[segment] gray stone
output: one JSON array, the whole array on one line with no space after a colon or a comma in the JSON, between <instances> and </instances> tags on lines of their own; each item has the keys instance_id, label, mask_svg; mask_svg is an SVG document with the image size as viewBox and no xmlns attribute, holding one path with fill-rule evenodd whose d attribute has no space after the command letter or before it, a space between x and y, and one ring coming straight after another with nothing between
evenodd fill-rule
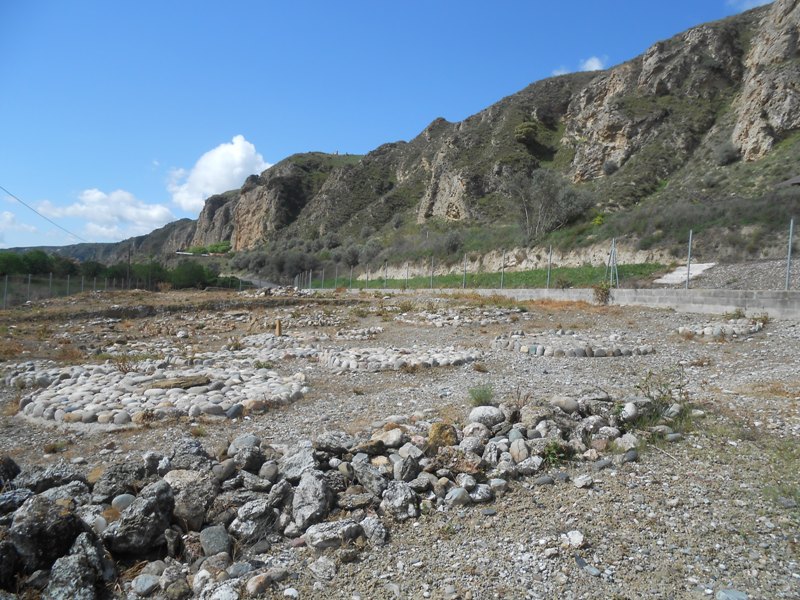
<instances>
[{"instance_id":1,"label":"gray stone","mask_svg":"<svg viewBox=\"0 0 800 600\"><path fill-rule=\"evenodd\" d=\"M132 494L121 494L114 497L112 500L111 504L113 508L121 513L135 500L135 496Z\"/></svg>"},{"instance_id":2,"label":"gray stone","mask_svg":"<svg viewBox=\"0 0 800 600\"><path fill-rule=\"evenodd\" d=\"M480 406L472 409L469 415L468 419L470 423L479 423L489 428L491 428L501 423L505 420L505 416L503 412L500 408L492 406Z\"/></svg>"},{"instance_id":3,"label":"gray stone","mask_svg":"<svg viewBox=\"0 0 800 600\"><path fill-rule=\"evenodd\" d=\"M259 470L258 475L261 478L266 479L274 483L277 481L279 474L279 470L278 463L274 461L265 461Z\"/></svg>"},{"instance_id":4,"label":"gray stone","mask_svg":"<svg viewBox=\"0 0 800 600\"><path fill-rule=\"evenodd\" d=\"M325 556L321 556L308 567L316 577L323 580L330 580L334 578L337 570L336 565L331 559Z\"/></svg>"},{"instance_id":5,"label":"gray stone","mask_svg":"<svg viewBox=\"0 0 800 600\"><path fill-rule=\"evenodd\" d=\"M461 506L470 504L472 500L469 493L466 489L459 487L452 487L447 493L445 497L445 503L450 506Z\"/></svg>"},{"instance_id":6,"label":"gray stone","mask_svg":"<svg viewBox=\"0 0 800 600\"><path fill-rule=\"evenodd\" d=\"M638 408L634 402L627 402L620 413L620 418L625 422L630 422L634 420L639 416L639 412Z\"/></svg>"},{"instance_id":7,"label":"gray stone","mask_svg":"<svg viewBox=\"0 0 800 600\"><path fill-rule=\"evenodd\" d=\"M398 451L398 454L403 458L411 457L417 460L423 459L424 455L423 450L418 447L410 442L408 442L401 446Z\"/></svg>"},{"instance_id":8,"label":"gray stone","mask_svg":"<svg viewBox=\"0 0 800 600\"><path fill-rule=\"evenodd\" d=\"M359 537L363 532L362 526L354 521L348 520L337 521L321 523L310 526L305 533L304 538L308 546L318 550L329 548L336 548Z\"/></svg>"},{"instance_id":9,"label":"gray stone","mask_svg":"<svg viewBox=\"0 0 800 600\"><path fill-rule=\"evenodd\" d=\"M200 532L200 542L202 546L204 554L208 556L224 552L230 554L232 541L224 526L220 525L207 527Z\"/></svg>"},{"instance_id":10,"label":"gray stone","mask_svg":"<svg viewBox=\"0 0 800 600\"><path fill-rule=\"evenodd\" d=\"M494 499L494 494L490 485L484 484L478 484L469 494L473 503L484 503L489 502Z\"/></svg>"},{"instance_id":11,"label":"gray stone","mask_svg":"<svg viewBox=\"0 0 800 600\"><path fill-rule=\"evenodd\" d=\"M533 481L533 485L539 486L544 485L554 485L555 481L554 478L549 475L544 475L539 477Z\"/></svg>"},{"instance_id":12,"label":"gray stone","mask_svg":"<svg viewBox=\"0 0 800 600\"><path fill-rule=\"evenodd\" d=\"M379 518L375 516L368 516L361 521L360 524L363 530L365 536L371 545L376 546L382 546L386 544L388 537L388 533L385 527Z\"/></svg>"},{"instance_id":13,"label":"gray stone","mask_svg":"<svg viewBox=\"0 0 800 600\"><path fill-rule=\"evenodd\" d=\"M239 468L240 469L254 474L258 473L265 460L264 454L258 446L245 446L247 447L240 448L233 457L234 461Z\"/></svg>"},{"instance_id":14,"label":"gray stone","mask_svg":"<svg viewBox=\"0 0 800 600\"><path fill-rule=\"evenodd\" d=\"M174 497L171 488L167 482L161 480L145 487L133 503L123 512L118 520L110 524L102 536L105 543L112 553L126 555L148 554L165 544L164 532L169 526L174 506Z\"/></svg>"},{"instance_id":15,"label":"gray stone","mask_svg":"<svg viewBox=\"0 0 800 600\"><path fill-rule=\"evenodd\" d=\"M279 460L279 469L285 478L292 483L298 483L303 473L309 470L313 470L317 468L316 461L314 457L314 450L310 445L298 447L290 451Z\"/></svg>"},{"instance_id":16,"label":"gray stone","mask_svg":"<svg viewBox=\"0 0 800 600\"><path fill-rule=\"evenodd\" d=\"M517 470L520 475L527 476L532 475L540 470L545 460L540 456L530 456L516 465Z\"/></svg>"},{"instance_id":17,"label":"gray stone","mask_svg":"<svg viewBox=\"0 0 800 600\"><path fill-rule=\"evenodd\" d=\"M24 502L33 496L34 492L26 488L11 490L1 493L0 494L0 516L8 514L15 511L24 504Z\"/></svg>"},{"instance_id":18,"label":"gray stone","mask_svg":"<svg viewBox=\"0 0 800 600\"><path fill-rule=\"evenodd\" d=\"M395 480L400 481L409 482L417 477L420 471L420 467L417 459L412 456L408 456L396 462L395 462L393 470Z\"/></svg>"},{"instance_id":19,"label":"gray stone","mask_svg":"<svg viewBox=\"0 0 800 600\"><path fill-rule=\"evenodd\" d=\"M95 483L92 489L92 500L96 503L107 503L113 498L122 494L135 494L136 490L148 476L145 465L130 462L113 464L106 468L100 477Z\"/></svg>"},{"instance_id":20,"label":"gray stone","mask_svg":"<svg viewBox=\"0 0 800 600\"><path fill-rule=\"evenodd\" d=\"M621 465L629 462L634 462L638 460L639 456L638 452L636 448L632 448L624 453L621 459Z\"/></svg>"},{"instance_id":21,"label":"gray stone","mask_svg":"<svg viewBox=\"0 0 800 600\"><path fill-rule=\"evenodd\" d=\"M387 514L391 515L395 520L402 521L412 518L416 518L419 514L418 503L418 497L407 483L400 481L391 481L383 494L383 498L380 504L380 508Z\"/></svg>"},{"instance_id":22,"label":"gray stone","mask_svg":"<svg viewBox=\"0 0 800 600\"><path fill-rule=\"evenodd\" d=\"M56 559L66 554L79 534L83 531L85 526L79 517L67 506L55 503L41 496L34 496L25 502L14 514L11 526L8 531L8 536L19 558L19 564L23 572L30 573L36 570L49 568Z\"/></svg>"},{"instance_id":23,"label":"gray stone","mask_svg":"<svg viewBox=\"0 0 800 600\"><path fill-rule=\"evenodd\" d=\"M616 444L621 450L626 451L635 448L639 445L639 441L637 437L633 434L629 432L625 434L616 440Z\"/></svg>"},{"instance_id":24,"label":"gray stone","mask_svg":"<svg viewBox=\"0 0 800 600\"><path fill-rule=\"evenodd\" d=\"M587 474L577 476L573 481L573 484L578 488L586 488L591 487L594 481L591 475Z\"/></svg>"},{"instance_id":25,"label":"gray stone","mask_svg":"<svg viewBox=\"0 0 800 600\"><path fill-rule=\"evenodd\" d=\"M474 477L468 474L464 473L459 473L456 477L456 486L465 488L469 493L474 489L477 484L477 482Z\"/></svg>"},{"instance_id":26,"label":"gray stone","mask_svg":"<svg viewBox=\"0 0 800 600\"><path fill-rule=\"evenodd\" d=\"M147 574L140 574L131 581L131 586L133 591L140 596L146 597L152 594L159 586L159 577Z\"/></svg>"},{"instance_id":27,"label":"gray stone","mask_svg":"<svg viewBox=\"0 0 800 600\"><path fill-rule=\"evenodd\" d=\"M381 497L388 484L387 480L383 476L381 471L367 462L353 462L352 465L355 475L361 485L368 491L379 498Z\"/></svg>"},{"instance_id":28,"label":"gray stone","mask_svg":"<svg viewBox=\"0 0 800 600\"><path fill-rule=\"evenodd\" d=\"M322 473L318 471L305 471L295 492L292 505L292 516L295 523L300 530L305 530L308 526L321 520L327 515L330 506L331 498L330 490Z\"/></svg>"},{"instance_id":29,"label":"gray stone","mask_svg":"<svg viewBox=\"0 0 800 600\"><path fill-rule=\"evenodd\" d=\"M336 454L341 454L345 453L355 445L355 439L347 433L340 431L327 431L320 434L314 442L314 448L319 450Z\"/></svg>"},{"instance_id":30,"label":"gray stone","mask_svg":"<svg viewBox=\"0 0 800 600\"><path fill-rule=\"evenodd\" d=\"M511 442L509 451L515 463L520 463L526 460L530 455L530 450L526 442L526 440L521 437Z\"/></svg>"},{"instance_id":31,"label":"gray stone","mask_svg":"<svg viewBox=\"0 0 800 600\"><path fill-rule=\"evenodd\" d=\"M38 494L48 489L65 485L77 481L86 484L87 482L86 477L73 466L67 463L61 461L45 468L37 467L22 472L13 479L15 488L27 488Z\"/></svg>"},{"instance_id":32,"label":"gray stone","mask_svg":"<svg viewBox=\"0 0 800 600\"><path fill-rule=\"evenodd\" d=\"M550 401L550 405L560 409L567 414L572 414L578 411L579 407L579 403L575 399L565 396L555 396Z\"/></svg>"},{"instance_id":33,"label":"gray stone","mask_svg":"<svg viewBox=\"0 0 800 600\"><path fill-rule=\"evenodd\" d=\"M173 470L165 475L164 480L171 486L174 496L174 515L189 531L198 531L205 521L207 511L219 491L218 482L209 471L202 472L185 470Z\"/></svg>"}]
</instances>

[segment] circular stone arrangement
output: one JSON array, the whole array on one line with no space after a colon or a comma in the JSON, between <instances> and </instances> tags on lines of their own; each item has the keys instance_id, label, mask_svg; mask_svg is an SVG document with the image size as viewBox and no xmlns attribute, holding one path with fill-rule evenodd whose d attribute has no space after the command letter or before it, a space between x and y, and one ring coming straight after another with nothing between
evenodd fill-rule
<instances>
[{"instance_id":1,"label":"circular stone arrangement","mask_svg":"<svg viewBox=\"0 0 800 600\"><path fill-rule=\"evenodd\" d=\"M458 366L478 360L483 356L479 350L457 350L453 347L442 349L423 349L414 347L410 349L400 348L358 348L322 350L319 355L320 363L339 372L351 370L357 370L373 372L379 371L424 368L440 366Z\"/></svg>"},{"instance_id":2,"label":"circular stone arrangement","mask_svg":"<svg viewBox=\"0 0 800 600\"><path fill-rule=\"evenodd\" d=\"M32 390L20 399L20 409L25 416L67 423L93 423L122 425L184 415L194 417L202 415L236 417L241 416L245 410L257 412L270 406L286 404L299 399L308 391L305 374L298 373L284 378L270 369L253 367L237 369L208 367L204 365L178 370L170 368L166 363L148 360L137 364L137 371L123 372L112 364L74 366L66 368L54 368L40 373L40 384L50 381L47 387ZM9 382L17 385L18 375Z\"/></svg>"},{"instance_id":3,"label":"circular stone arrangement","mask_svg":"<svg viewBox=\"0 0 800 600\"><path fill-rule=\"evenodd\" d=\"M718 339L738 337L742 337L754 334L762 330L765 323L761 320L754 320L743 318L738 319L732 319L722 322L712 322L697 326L688 327L684 326L678 328L678 334L684 336L691 336L704 337Z\"/></svg>"},{"instance_id":4,"label":"circular stone arrangement","mask_svg":"<svg viewBox=\"0 0 800 600\"><path fill-rule=\"evenodd\" d=\"M626 347L618 345L621 335L611 335L607 343L600 340L593 341L582 339L574 332L567 330L559 329L544 334L529 336L534 339L528 340L524 331L518 331L505 335L500 335L492 341L492 349L504 349L540 357L598 358L603 357L637 356L642 355L654 354L656 349L651 345L641 345ZM572 338L571 341L563 342L562 338Z\"/></svg>"}]
</instances>

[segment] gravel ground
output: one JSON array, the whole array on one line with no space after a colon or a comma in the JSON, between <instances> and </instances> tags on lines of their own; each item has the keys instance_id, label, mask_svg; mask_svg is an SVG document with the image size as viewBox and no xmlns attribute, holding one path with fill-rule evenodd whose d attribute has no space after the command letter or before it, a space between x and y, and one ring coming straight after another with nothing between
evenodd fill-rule
<instances>
[{"instance_id":1,"label":"gravel ground","mask_svg":"<svg viewBox=\"0 0 800 600\"><path fill-rule=\"evenodd\" d=\"M692 279L691 286L695 288L720 289L780 290L784 290L786 282L786 260L765 260L745 263L725 264L718 264ZM800 264L794 259L790 276L790 289L795 290L800 289ZM684 287L680 284L673 287Z\"/></svg>"},{"instance_id":2,"label":"gravel ground","mask_svg":"<svg viewBox=\"0 0 800 600\"><path fill-rule=\"evenodd\" d=\"M640 461L594 473L595 485L585 490L568 483L537 487L523 478L491 505L436 511L409 522L390 524L391 543L362 551L355 562L339 561L332 581L317 579L308 567L317 557L311 549L276 544L269 555L292 574L273 593L281 598L286 587L298 590L301 598L727 598L725 590L737 590L752 598L800 598L800 409L800 373L797 368L800 328L794 321L770 321L762 332L743 338L709 341L677 335L677 328L720 321L707 316L643 309L549 303L525 304L525 312L462 300L430 297L371 299L363 304L310 302L292 307L271 307L260 301L209 317L204 309L190 319L199 297L188 295L172 303L185 306L184 312L123 319L111 330L98 324L92 303L147 304L151 297L117 295L113 299L84 297L83 317L74 318L75 302L7 312L0 319L8 332L4 341L7 371L19 360L65 359L62 340L74 340L91 353L123 338L128 342L174 336L177 328L188 331L193 347L218 347L233 336L264 332L279 315L291 334L315 332L332 338L322 344L338 347L456 347L483 350L480 369L473 365L412 371L334 373L307 359L288 359L275 367L283 375L306 372L311 389L302 400L260 416L234 421L221 418L185 419L109 432L91 427L52 426L13 416L16 391L6 389L0 426L0 454L10 454L22 467L85 456L88 469L150 450L169 450L175 439L202 425L205 446L216 451L242 432L254 432L269 444L290 444L329 429L370 430L394 415L425 411L462 424L469 411L469 388L490 383L498 400L524 399L541 403L554 394L578 395L584 390L600 387L618 401L638 394L649 373L674 383L676 370L683 367L690 401L708 415L691 422L683 442L644 447ZM657 349L654 355L613 358L546 358L490 348L494 336L522 331L531 334L560 329L627 346L651 344ZM341 322L351 327L384 327L370 342L333 339ZM573 475L589 472L589 462L572 461L555 468ZM763 271L747 265L735 272L751 281ZM585 543L571 546L561 536L577 529ZM707 277L730 281L734 276L718 266ZM56 456L44 452L47 444L65 450ZM764 266L765 283L779 267Z\"/></svg>"}]
</instances>

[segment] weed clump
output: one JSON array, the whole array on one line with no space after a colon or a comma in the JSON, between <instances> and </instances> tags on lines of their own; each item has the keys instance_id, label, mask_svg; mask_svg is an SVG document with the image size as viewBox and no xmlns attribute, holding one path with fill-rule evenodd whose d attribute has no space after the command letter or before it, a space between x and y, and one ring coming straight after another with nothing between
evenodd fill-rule
<instances>
[{"instance_id":1,"label":"weed clump","mask_svg":"<svg viewBox=\"0 0 800 600\"><path fill-rule=\"evenodd\" d=\"M470 397L470 403L472 407L487 406L494 406L494 391L492 386L488 384L485 384L469 388L468 392Z\"/></svg>"}]
</instances>

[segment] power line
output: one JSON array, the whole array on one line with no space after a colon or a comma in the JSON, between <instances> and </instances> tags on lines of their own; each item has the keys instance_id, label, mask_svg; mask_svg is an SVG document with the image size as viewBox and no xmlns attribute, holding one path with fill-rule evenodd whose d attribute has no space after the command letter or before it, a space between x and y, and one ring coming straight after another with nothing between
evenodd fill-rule
<instances>
[{"instance_id":1,"label":"power line","mask_svg":"<svg viewBox=\"0 0 800 600\"><path fill-rule=\"evenodd\" d=\"M9 196L33 212L40 217L71 236L86 243L91 243L83 238L73 233L65 228L44 215L12 193L2 186L0 184L0 190L4 191Z\"/></svg>"}]
</instances>

